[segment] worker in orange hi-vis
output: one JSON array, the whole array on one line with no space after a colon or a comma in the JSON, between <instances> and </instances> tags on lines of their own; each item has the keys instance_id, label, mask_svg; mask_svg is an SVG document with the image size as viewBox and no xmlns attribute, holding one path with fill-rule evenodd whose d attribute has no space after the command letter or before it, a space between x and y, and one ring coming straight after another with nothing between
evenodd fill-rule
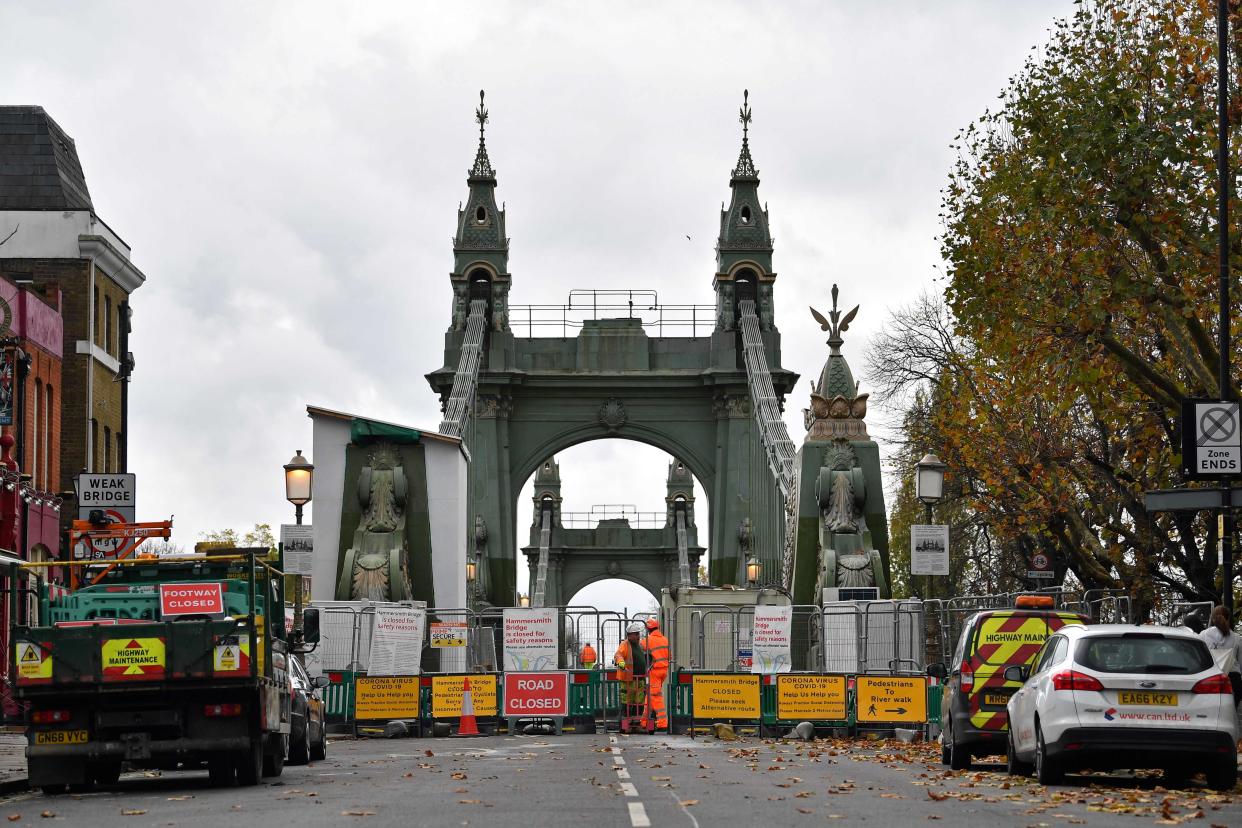
<instances>
[{"instance_id":1,"label":"worker in orange hi-vis","mask_svg":"<svg viewBox=\"0 0 1242 828\"><path fill-rule=\"evenodd\" d=\"M594 668L597 660L597 655L595 650L591 644L587 643L583 647L581 651L581 663L584 668L589 670Z\"/></svg>"},{"instance_id":2,"label":"worker in orange hi-vis","mask_svg":"<svg viewBox=\"0 0 1242 828\"><path fill-rule=\"evenodd\" d=\"M633 723L641 717L646 699L646 681L648 657L639 640L645 625L636 621L628 625L625 638L620 644L613 658L613 663L618 669L618 677L621 684L621 696L622 710L620 729L622 733L629 733Z\"/></svg>"},{"instance_id":3,"label":"worker in orange hi-vis","mask_svg":"<svg viewBox=\"0 0 1242 828\"><path fill-rule=\"evenodd\" d=\"M667 730L668 722L664 696L664 683L668 675L670 659L669 641L660 629L658 620L653 617L646 620L647 635L642 645L650 659L648 675L648 688L647 708L644 713L643 728L652 734L656 729Z\"/></svg>"}]
</instances>

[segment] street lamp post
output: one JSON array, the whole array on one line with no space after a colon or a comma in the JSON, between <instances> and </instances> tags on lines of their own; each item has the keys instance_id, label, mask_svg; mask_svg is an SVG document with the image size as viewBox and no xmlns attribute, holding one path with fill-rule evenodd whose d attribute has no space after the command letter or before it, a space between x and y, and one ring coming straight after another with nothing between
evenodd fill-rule
<instances>
[{"instance_id":1,"label":"street lamp post","mask_svg":"<svg viewBox=\"0 0 1242 828\"><path fill-rule=\"evenodd\" d=\"M745 565L747 582L749 586L753 587L758 584L760 577L762 566L756 555L752 552L748 557Z\"/></svg>"},{"instance_id":2,"label":"street lamp post","mask_svg":"<svg viewBox=\"0 0 1242 828\"><path fill-rule=\"evenodd\" d=\"M297 525L302 525L303 506L312 500L313 476L314 466L302 454L301 450L297 450L295 456L284 466L286 493L286 499L295 506L295 520ZM299 573L295 575L294 588L294 641L299 644L302 638L303 624L302 614L303 606L303 575Z\"/></svg>"},{"instance_id":3,"label":"street lamp post","mask_svg":"<svg viewBox=\"0 0 1242 828\"><path fill-rule=\"evenodd\" d=\"M926 524L931 525L933 520L933 505L942 499L944 476L947 467L936 455L928 453L916 464L916 498L924 504ZM926 597L933 597L932 576L927 574Z\"/></svg>"}]
</instances>

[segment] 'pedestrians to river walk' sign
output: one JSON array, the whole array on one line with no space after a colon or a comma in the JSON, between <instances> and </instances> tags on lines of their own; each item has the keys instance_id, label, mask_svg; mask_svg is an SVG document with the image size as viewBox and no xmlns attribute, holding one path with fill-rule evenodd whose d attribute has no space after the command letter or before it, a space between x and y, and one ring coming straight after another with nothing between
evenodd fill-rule
<instances>
[{"instance_id":1,"label":"'pedestrians to river walk' sign","mask_svg":"<svg viewBox=\"0 0 1242 828\"><path fill-rule=\"evenodd\" d=\"M705 675L693 674L692 679L693 717L697 719L753 719L760 717L760 676L756 674Z\"/></svg>"},{"instance_id":2,"label":"'pedestrians to river walk' sign","mask_svg":"<svg viewBox=\"0 0 1242 828\"><path fill-rule=\"evenodd\" d=\"M464 692L464 675L438 675L432 677L432 717L438 719L455 718L461 715ZM470 674L471 696L475 714L480 717L495 716L498 710L497 689L497 677L493 674Z\"/></svg>"},{"instance_id":3,"label":"'pedestrians to river walk' sign","mask_svg":"<svg viewBox=\"0 0 1242 828\"><path fill-rule=\"evenodd\" d=\"M1186 400L1182 407L1183 457L1183 471L1190 479L1215 479L1242 475L1242 425L1238 403L1226 401Z\"/></svg>"},{"instance_id":4,"label":"'pedestrians to river walk' sign","mask_svg":"<svg viewBox=\"0 0 1242 828\"><path fill-rule=\"evenodd\" d=\"M886 676L861 676L857 677L856 698L856 718L859 723L923 723L928 719L926 702L927 690L926 678L921 676L890 677Z\"/></svg>"},{"instance_id":5,"label":"'pedestrians to river walk' sign","mask_svg":"<svg viewBox=\"0 0 1242 828\"><path fill-rule=\"evenodd\" d=\"M777 676L777 718L783 720L839 721L847 718L847 678L842 675L817 675L783 674Z\"/></svg>"},{"instance_id":6,"label":"'pedestrians to river walk' sign","mask_svg":"<svg viewBox=\"0 0 1242 828\"><path fill-rule=\"evenodd\" d=\"M420 679L416 676L389 676L383 677L361 676L356 679L355 692L355 716L358 721L404 719L413 719L419 716Z\"/></svg>"}]
</instances>

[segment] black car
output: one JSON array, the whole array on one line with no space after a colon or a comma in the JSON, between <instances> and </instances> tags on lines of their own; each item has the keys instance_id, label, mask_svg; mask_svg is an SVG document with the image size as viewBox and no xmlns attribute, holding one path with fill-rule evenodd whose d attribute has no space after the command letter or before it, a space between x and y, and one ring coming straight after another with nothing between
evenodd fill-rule
<instances>
[{"instance_id":1,"label":"black car","mask_svg":"<svg viewBox=\"0 0 1242 828\"><path fill-rule=\"evenodd\" d=\"M289 673L293 691L288 760L290 765L305 764L312 760L326 759L325 705L319 693L319 689L328 685L330 680L325 676L309 677L298 657L291 657Z\"/></svg>"}]
</instances>

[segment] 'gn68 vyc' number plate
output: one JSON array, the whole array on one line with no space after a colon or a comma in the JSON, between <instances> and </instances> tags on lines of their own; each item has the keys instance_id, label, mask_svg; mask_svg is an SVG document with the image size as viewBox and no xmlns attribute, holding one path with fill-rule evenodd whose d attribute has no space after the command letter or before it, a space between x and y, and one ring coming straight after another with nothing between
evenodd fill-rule
<instances>
[{"instance_id":1,"label":"'gn68 vyc' number plate","mask_svg":"<svg viewBox=\"0 0 1242 828\"><path fill-rule=\"evenodd\" d=\"M1178 706L1177 693L1144 691L1119 691L1119 704L1126 705L1173 706Z\"/></svg>"},{"instance_id":2,"label":"'gn68 vyc' number plate","mask_svg":"<svg viewBox=\"0 0 1242 828\"><path fill-rule=\"evenodd\" d=\"M87 732L84 728L76 730L66 730L36 731L35 740L35 745L68 744L79 744L88 742Z\"/></svg>"}]
</instances>

